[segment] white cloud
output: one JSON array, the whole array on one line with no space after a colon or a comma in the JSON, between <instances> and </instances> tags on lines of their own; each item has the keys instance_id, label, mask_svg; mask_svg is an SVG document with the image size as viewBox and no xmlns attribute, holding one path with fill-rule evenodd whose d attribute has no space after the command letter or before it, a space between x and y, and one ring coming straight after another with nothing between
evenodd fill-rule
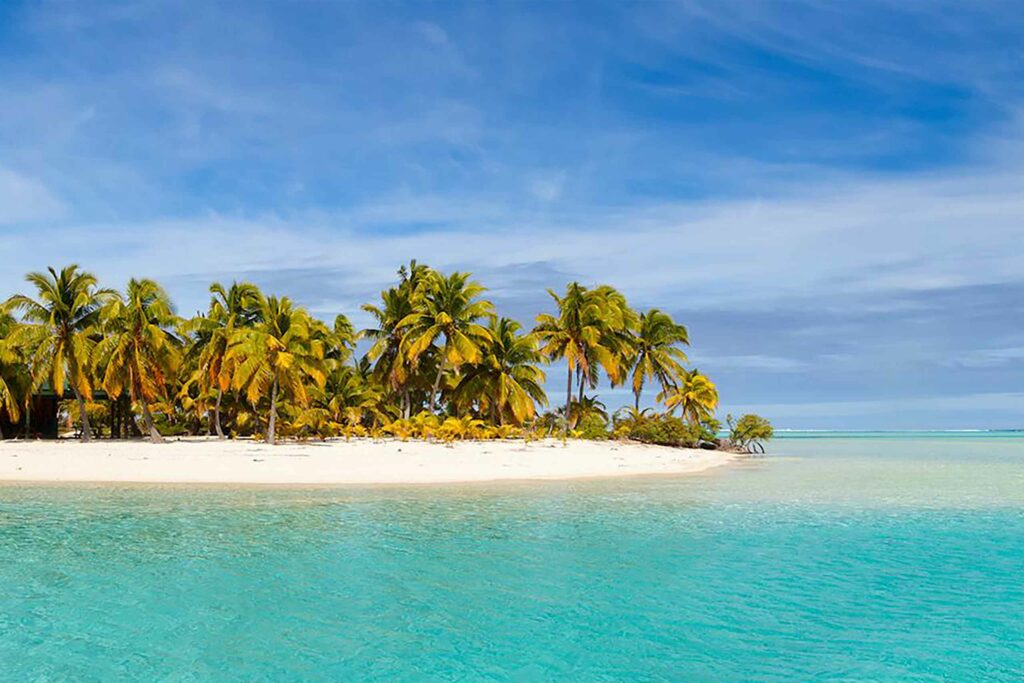
<instances>
[{"instance_id":1,"label":"white cloud","mask_svg":"<svg viewBox=\"0 0 1024 683\"><path fill-rule=\"evenodd\" d=\"M447 32L441 27L435 23L424 21L414 23L415 28L426 41L434 45L441 46L447 46L449 43L449 38Z\"/></svg>"},{"instance_id":2,"label":"white cloud","mask_svg":"<svg viewBox=\"0 0 1024 683\"><path fill-rule=\"evenodd\" d=\"M65 213L65 205L46 186L34 179L0 166L0 226L14 224L31 223L59 218Z\"/></svg>"},{"instance_id":3,"label":"white cloud","mask_svg":"<svg viewBox=\"0 0 1024 683\"><path fill-rule=\"evenodd\" d=\"M547 172L535 174L530 180L528 184L528 188L531 194L538 199L547 202L551 202L558 199L562 196L567 177L566 171L558 171L556 172Z\"/></svg>"},{"instance_id":4,"label":"white cloud","mask_svg":"<svg viewBox=\"0 0 1024 683\"><path fill-rule=\"evenodd\" d=\"M755 354L741 355L717 356L690 354L690 359L692 363L706 370L719 370L723 369L736 370L750 370L774 373L782 372L787 373L805 371L808 363L797 359L785 357Z\"/></svg>"},{"instance_id":5,"label":"white cloud","mask_svg":"<svg viewBox=\"0 0 1024 683\"><path fill-rule=\"evenodd\" d=\"M1010 347L1006 348L993 348L968 350L961 353L951 360L952 364L970 368L984 368L1004 366L1013 363L1024 361L1024 347Z\"/></svg>"},{"instance_id":6,"label":"white cloud","mask_svg":"<svg viewBox=\"0 0 1024 683\"><path fill-rule=\"evenodd\" d=\"M471 267L481 275L514 265L546 264L571 277L616 284L641 305L696 309L769 307L780 302L819 302L823 308L833 304L835 295L859 295L868 307L895 292L1022 281L1024 253L1018 246L1024 230L1024 177L1010 172L979 177L932 177L884 182L870 179L778 198L610 207L580 207L538 212L499 198L482 197L459 200L443 195L396 195L340 212L254 217L207 215L194 218L125 223L73 224L46 230L52 246L42 257L57 263L76 260L106 276L146 273L168 277L198 274L229 278L249 270L300 268L340 269L372 291L402 263L413 257L440 267ZM0 275L5 283L23 270L24 263L0 265ZM45 206L48 195L35 185L21 183L21 193L36 194ZM28 252L39 236L25 233L22 248Z\"/></svg>"}]
</instances>

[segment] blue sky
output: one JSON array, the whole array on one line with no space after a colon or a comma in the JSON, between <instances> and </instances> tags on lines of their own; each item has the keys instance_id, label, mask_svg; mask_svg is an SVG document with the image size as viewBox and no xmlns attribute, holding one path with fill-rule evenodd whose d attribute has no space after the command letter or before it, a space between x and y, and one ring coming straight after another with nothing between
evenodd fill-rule
<instances>
[{"instance_id":1,"label":"blue sky","mask_svg":"<svg viewBox=\"0 0 1024 683\"><path fill-rule=\"evenodd\" d=\"M0 14L0 291L18 290L25 271L77 261L113 286L136 274L165 282L185 315L205 305L208 282L242 277L296 299L324 317L357 313L409 258L477 273L504 311L526 321L549 304L543 290L573 280L614 283L639 307L661 306L691 327L693 361L719 383L726 411L758 410L784 428L1024 427L1024 14L1015 3L908 2L446 3L25 3L5 1ZM599 393L613 407L628 398L603 386Z\"/></svg>"}]
</instances>

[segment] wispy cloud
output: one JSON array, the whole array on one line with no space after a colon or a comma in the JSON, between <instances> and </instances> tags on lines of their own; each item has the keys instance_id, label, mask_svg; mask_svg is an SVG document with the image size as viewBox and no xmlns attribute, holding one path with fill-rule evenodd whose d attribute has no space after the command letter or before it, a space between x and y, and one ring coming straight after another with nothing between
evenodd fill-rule
<instances>
[{"instance_id":1,"label":"wispy cloud","mask_svg":"<svg viewBox=\"0 0 1024 683\"><path fill-rule=\"evenodd\" d=\"M1024 364L1024 347L1009 347L1003 348L970 349L953 358L948 359L949 363L971 368L980 368L1001 367L1011 364Z\"/></svg>"},{"instance_id":2,"label":"wispy cloud","mask_svg":"<svg viewBox=\"0 0 1024 683\"><path fill-rule=\"evenodd\" d=\"M1020 215L1024 215L1024 183L1014 172L982 178L974 176L854 182L845 187L813 188L804 195L762 199L569 209L538 214L526 203L409 195L360 204L347 211L323 211L249 217L212 214L177 219L122 223L69 223L49 229L61 238L47 259L75 258L90 240L97 244L95 267L120 271L146 269L165 275L196 271L217 276L263 268L344 268L367 288L380 286L380 277L408 258L417 257L443 267L473 262L484 273L519 264L551 263L570 276L589 281L613 281L639 300L653 304L685 291L687 309L818 300L826 308L839 295L859 295L865 311L905 311L910 304L889 298L892 294L1018 281L1024 269L1024 254L1018 248ZM14 264L0 271L9 278Z\"/></svg>"},{"instance_id":3,"label":"wispy cloud","mask_svg":"<svg viewBox=\"0 0 1024 683\"><path fill-rule=\"evenodd\" d=\"M0 226L48 221L64 217L66 208L64 203L39 181L0 166Z\"/></svg>"},{"instance_id":4,"label":"wispy cloud","mask_svg":"<svg viewBox=\"0 0 1024 683\"><path fill-rule=\"evenodd\" d=\"M721 369L762 371L769 372L803 372L809 367L805 361L793 358L755 354L729 356L699 355L695 354L689 359L695 364L699 364L706 372Z\"/></svg>"}]
</instances>

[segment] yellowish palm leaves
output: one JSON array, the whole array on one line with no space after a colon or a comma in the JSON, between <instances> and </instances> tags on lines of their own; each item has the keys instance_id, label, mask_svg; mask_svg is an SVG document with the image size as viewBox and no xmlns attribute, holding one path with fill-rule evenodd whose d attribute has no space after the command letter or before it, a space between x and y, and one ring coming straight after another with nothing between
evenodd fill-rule
<instances>
[{"instance_id":1,"label":"yellowish palm leaves","mask_svg":"<svg viewBox=\"0 0 1024 683\"><path fill-rule=\"evenodd\" d=\"M362 309L373 316L377 326L362 330L362 335L374 341L366 353L366 358L374 364L373 369L374 375L381 384L397 394L400 405L400 412L403 417L408 417L411 412L408 383L411 373L411 368L407 358L402 353L401 348L406 329L400 325L413 311L412 297L413 287L411 280L404 280L400 286L391 288L382 292L380 306L365 304Z\"/></svg>"},{"instance_id":2,"label":"yellowish palm leaves","mask_svg":"<svg viewBox=\"0 0 1024 683\"><path fill-rule=\"evenodd\" d=\"M260 300L261 320L252 327L238 330L233 334L226 357L236 367L232 381L233 388L243 392L254 407L269 394L269 409L265 439L271 444L275 443L279 395L282 393L302 407L308 403L307 381L322 387L326 379L323 344L311 337L311 318L304 309L296 308L288 298L279 298L271 296Z\"/></svg>"},{"instance_id":3,"label":"yellowish palm leaves","mask_svg":"<svg viewBox=\"0 0 1024 683\"><path fill-rule=\"evenodd\" d=\"M508 421L520 426L535 416L537 405L545 405L547 401L543 388L545 373L537 366L542 360L534 334L520 334L521 326L517 322L507 318L493 318L488 326L489 338L483 342L483 354L480 362L468 366L455 390L456 399L464 405L478 404L481 414L488 415L499 425Z\"/></svg>"},{"instance_id":4,"label":"yellowish palm leaves","mask_svg":"<svg viewBox=\"0 0 1024 683\"><path fill-rule=\"evenodd\" d=\"M671 385L674 377L681 376L686 372L680 363L687 361L687 356L677 345L689 343L688 331L684 326L676 324L669 315L657 309L652 309L640 315L637 333L633 344L634 362L632 377L632 388L635 400L634 408L639 410L640 398L646 380L655 379L659 382L663 392Z\"/></svg>"},{"instance_id":5,"label":"yellowish palm leaves","mask_svg":"<svg viewBox=\"0 0 1024 683\"><path fill-rule=\"evenodd\" d=\"M446 277L431 270L413 296L414 311L398 323L398 327L407 329L401 343L400 352L414 366L427 350L433 348L436 342L443 339L441 346L437 348L438 358L436 375L429 395L428 410L433 412L444 371L449 367L456 370L464 364L479 362L482 356L482 346L490 337L490 332L478 322L494 313L492 303L479 298L486 289L469 279L469 274L456 272Z\"/></svg>"},{"instance_id":6,"label":"yellowish palm leaves","mask_svg":"<svg viewBox=\"0 0 1024 683\"><path fill-rule=\"evenodd\" d=\"M437 435L440 440L448 444L457 440L478 439L483 436L485 423L484 421L470 416L456 417L452 416L445 419L440 425L437 430Z\"/></svg>"},{"instance_id":7,"label":"yellowish palm leaves","mask_svg":"<svg viewBox=\"0 0 1024 683\"><path fill-rule=\"evenodd\" d=\"M5 412L12 423L20 418L20 398L17 383L17 376L22 366L22 359L14 334L17 329L17 325L13 318L7 314L0 312L0 413ZM0 440L4 435L0 433Z\"/></svg>"},{"instance_id":8,"label":"yellowish palm leaves","mask_svg":"<svg viewBox=\"0 0 1024 683\"><path fill-rule=\"evenodd\" d=\"M564 428L568 432L574 373L579 379L581 399L584 383L595 384L598 365L604 369L613 385L623 380L630 351L629 344L631 326L636 319L620 293L607 285L590 290L575 281L568 285L564 297L548 290L558 309L558 315L540 314L533 332L540 340L540 352L552 360L565 360L567 364L566 397Z\"/></svg>"},{"instance_id":9,"label":"yellowish palm leaves","mask_svg":"<svg viewBox=\"0 0 1024 683\"><path fill-rule=\"evenodd\" d=\"M110 396L116 398L127 392L133 402L139 403L147 431L154 442L160 441L161 437L155 426L149 405L166 397L169 383L178 363L180 343L171 331L177 322L171 302L165 291L155 281L131 279L128 284L124 296L112 298L102 311L103 338L96 348L95 363L98 372L102 372L102 386Z\"/></svg>"},{"instance_id":10,"label":"yellowish palm leaves","mask_svg":"<svg viewBox=\"0 0 1024 683\"><path fill-rule=\"evenodd\" d=\"M82 441L91 440L91 430L85 405L92 395L92 383L89 370L95 345L91 337L97 326L100 309L115 293L111 290L98 288L95 276L80 270L77 265L70 265L57 272L52 266L46 273L34 272L27 275L26 279L36 289L36 299L20 293L5 302L5 310L19 311L25 324L17 331L18 343L33 350L29 361L33 377L33 387L49 381L57 396L63 396L66 383L70 384L78 404L82 428Z\"/></svg>"},{"instance_id":11,"label":"yellowish palm leaves","mask_svg":"<svg viewBox=\"0 0 1024 683\"><path fill-rule=\"evenodd\" d=\"M683 373L678 379L678 384L669 387L658 395L658 400L663 402L670 413L679 408L684 418L688 419L693 425L698 425L712 416L719 403L719 398L717 389L713 382L706 376L695 369Z\"/></svg>"},{"instance_id":12,"label":"yellowish palm leaves","mask_svg":"<svg viewBox=\"0 0 1024 683\"><path fill-rule=\"evenodd\" d=\"M194 335L193 349L198 351L197 365L199 391L201 395L215 394L212 422L214 431L219 438L224 438L220 412L223 395L230 388L235 369L233 360L228 353L231 341L237 330L251 327L259 321L261 293L253 284L236 282L226 289L219 283L213 283L210 288L211 299L207 315L194 317L185 326L186 332Z\"/></svg>"}]
</instances>

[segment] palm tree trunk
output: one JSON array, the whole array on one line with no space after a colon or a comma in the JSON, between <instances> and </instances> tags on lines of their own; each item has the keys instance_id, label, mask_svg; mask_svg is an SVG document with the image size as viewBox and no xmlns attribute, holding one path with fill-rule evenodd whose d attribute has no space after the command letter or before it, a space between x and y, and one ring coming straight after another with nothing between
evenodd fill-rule
<instances>
[{"instance_id":1,"label":"palm tree trunk","mask_svg":"<svg viewBox=\"0 0 1024 683\"><path fill-rule=\"evenodd\" d=\"M641 392L640 391L636 391L635 393L634 391L635 399L635 410L639 412L640 396Z\"/></svg>"},{"instance_id":2,"label":"palm tree trunk","mask_svg":"<svg viewBox=\"0 0 1024 683\"><path fill-rule=\"evenodd\" d=\"M126 394L123 394L119 399L121 414L121 418L123 438L128 439L140 435L136 433L138 430L131 404Z\"/></svg>"},{"instance_id":3,"label":"palm tree trunk","mask_svg":"<svg viewBox=\"0 0 1024 683\"><path fill-rule=\"evenodd\" d=\"M277 410L276 405L278 390L278 382L275 374L272 386L270 411L269 415L266 440L271 445L275 445L275 433Z\"/></svg>"},{"instance_id":4,"label":"palm tree trunk","mask_svg":"<svg viewBox=\"0 0 1024 683\"><path fill-rule=\"evenodd\" d=\"M429 407L430 414L435 411L436 399L440 386L441 379L445 368L445 358L443 352L440 360L437 374L434 381L431 393Z\"/></svg>"},{"instance_id":5,"label":"palm tree trunk","mask_svg":"<svg viewBox=\"0 0 1024 683\"><path fill-rule=\"evenodd\" d=\"M31 410L31 395L26 401L24 406L23 421L24 438L27 440L31 437L31 420L30 416Z\"/></svg>"},{"instance_id":6,"label":"palm tree trunk","mask_svg":"<svg viewBox=\"0 0 1024 683\"><path fill-rule=\"evenodd\" d=\"M567 372L567 394L564 418L564 435L567 436L569 429L569 417L572 399L572 369L570 365Z\"/></svg>"},{"instance_id":7,"label":"palm tree trunk","mask_svg":"<svg viewBox=\"0 0 1024 683\"><path fill-rule=\"evenodd\" d=\"M154 443L162 443L164 440L156 428L151 414L149 410L147 401L144 399L140 401L142 408L143 419L146 428L149 433L151 441Z\"/></svg>"},{"instance_id":8,"label":"palm tree trunk","mask_svg":"<svg viewBox=\"0 0 1024 683\"><path fill-rule=\"evenodd\" d=\"M138 426L138 423L134 415L132 403L127 393L122 395L122 406L125 426L126 438L132 438L141 437L142 433Z\"/></svg>"},{"instance_id":9,"label":"palm tree trunk","mask_svg":"<svg viewBox=\"0 0 1024 683\"><path fill-rule=\"evenodd\" d=\"M220 411L223 392L220 388L218 391L214 409L214 426L216 434L219 439L225 439L224 434L222 429Z\"/></svg>"},{"instance_id":10,"label":"palm tree trunk","mask_svg":"<svg viewBox=\"0 0 1024 683\"><path fill-rule=\"evenodd\" d=\"M91 441L91 431L88 416L86 412L86 404L77 387L73 387L73 389L78 405L80 413L80 418L82 426L82 441L87 443Z\"/></svg>"}]
</instances>

